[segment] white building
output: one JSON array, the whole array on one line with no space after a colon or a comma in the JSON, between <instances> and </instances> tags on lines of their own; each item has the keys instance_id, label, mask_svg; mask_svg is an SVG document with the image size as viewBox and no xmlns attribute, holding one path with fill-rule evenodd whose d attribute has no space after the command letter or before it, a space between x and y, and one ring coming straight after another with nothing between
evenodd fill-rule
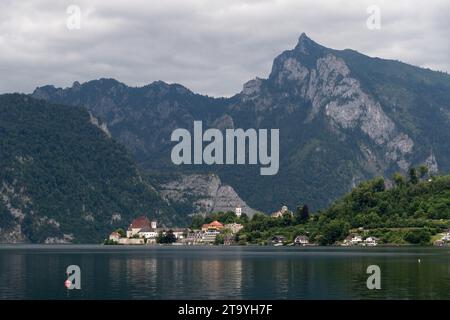
<instances>
[{"instance_id":1,"label":"white building","mask_svg":"<svg viewBox=\"0 0 450 320\"><path fill-rule=\"evenodd\" d=\"M183 241L187 244L197 244L202 242L203 233L199 230L193 230L189 232L188 231L187 238Z\"/></svg>"},{"instance_id":2,"label":"white building","mask_svg":"<svg viewBox=\"0 0 450 320\"><path fill-rule=\"evenodd\" d=\"M177 229L172 229L172 231L175 236L177 240L181 240L185 238L187 234L187 230L185 229L179 228L175 228Z\"/></svg>"},{"instance_id":3,"label":"white building","mask_svg":"<svg viewBox=\"0 0 450 320\"><path fill-rule=\"evenodd\" d=\"M120 236L121 235L117 232L115 231L111 233L109 237L109 241L110 240L114 241L119 242Z\"/></svg>"},{"instance_id":4,"label":"white building","mask_svg":"<svg viewBox=\"0 0 450 320\"><path fill-rule=\"evenodd\" d=\"M149 227L143 227L138 233L139 236L148 239L156 239L158 235L158 234L157 230Z\"/></svg>"},{"instance_id":5,"label":"white building","mask_svg":"<svg viewBox=\"0 0 450 320\"><path fill-rule=\"evenodd\" d=\"M216 239L217 235L218 235L221 233L217 230L211 229L206 231L205 231L202 236L202 242L207 243L214 243Z\"/></svg>"},{"instance_id":6,"label":"white building","mask_svg":"<svg viewBox=\"0 0 450 320\"><path fill-rule=\"evenodd\" d=\"M364 240L364 244L367 246L376 246L378 241L379 240L375 237L369 237Z\"/></svg>"},{"instance_id":7,"label":"white building","mask_svg":"<svg viewBox=\"0 0 450 320\"><path fill-rule=\"evenodd\" d=\"M135 219L134 219L130 225L127 230L127 237L130 238L137 234L143 229L147 227L150 227L150 222L147 217L143 216L140 217Z\"/></svg>"},{"instance_id":8,"label":"white building","mask_svg":"<svg viewBox=\"0 0 450 320\"><path fill-rule=\"evenodd\" d=\"M450 233L448 232L446 233L445 233L441 239L442 241L446 241L446 242L450 241Z\"/></svg>"},{"instance_id":9,"label":"white building","mask_svg":"<svg viewBox=\"0 0 450 320\"><path fill-rule=\"evenodd\" d=\"M242 208L240 207L236 207L235 209L235 213L237 217L241 217L242 213Z\"/></svg>"},{"instance_id":10,"label":"white building","mask_svg":"<svg viewBox=\"0 0 450 320\"><path fill-rule=\"evenodd\" d=\"M345 240L343 241L342 245L344 246L348 246L357 245L364 242L361 236L357 234L352 234L348 236L347 236Z\"/></svg>"},{"instance_id":11,"label":"white building","mask_svg":"<svg viewBox=\"0 0 450 320\"><path fill-rule=\"evenodd\" d=\"M358 244L362 242L363 242L363 240L361 236L359 235L354 235L351 240L351 243L354 244Z\"/></svg>"},{"instance_id":12,"label":"white building","mask_svg":"<svg viewBox=\"0 0 450 320\"><path fill-rule=\"evenodd\" d=\"M304 246L309 244L309 238L307 236L301 235L299 236L297 236L294 241L295 244Z\"/></svg>"}]
</instances>

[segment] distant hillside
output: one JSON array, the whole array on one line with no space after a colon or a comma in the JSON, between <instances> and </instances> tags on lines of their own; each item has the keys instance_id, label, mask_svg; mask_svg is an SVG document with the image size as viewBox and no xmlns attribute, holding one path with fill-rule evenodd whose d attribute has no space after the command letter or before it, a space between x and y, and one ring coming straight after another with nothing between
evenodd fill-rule
<instances>
[{"instance_id":1,"label":"distant hillside","mask_svg":"<svg viewBox=\"0 0 450 320\"><path fill-rule=\"evenodd\" d=\"M53 104L23 95L9 94L0 96L0 242L98 242L108 236L110 231L119 226L127 225L132 218L144 214L158 219L163 223L176 223L173 212L159 196L152 186L142 180L131 158L123 147L111 139L98 122L85 109Z\"/></svg>"},{"instance_id":2,"label":"distant hillside","mask_svg":"<svg viewBox=\"0 0 450 320\"><path fill-rule=\"evenodd\" d=\"M394 178L395 185L387 189L383 178L378 178L362 183L356 187L352 191L333 203L328 209L314 213L306 219L304 207L299 207L291 214L287 213L278 218L257 214L248 222L238 236L239 241L244 243L248 242L256 244L265 243L276 235L284 235L287 242L293 242L297 235L307 235L310 242L326 245L331 245L343 240L351 233L356 233L364 237L373 236L379 238L379 244L431 244L432 237L446 230L450 225L450 175L444 176L428 176L423 166L421 170L412 170L407 178L397 173Z\"/></svg>"},{"instance_id":3,"label":"distant hillside","mask_svg":"<svg viewBox=\"0 0 450 320\"><path fill-rule=\"evenodd\" d=\"M407 179L397 173L394 177L395 186L387 190L385 186L385 181L380 177L361 184L318 216L318 224L323 244L331 244L347 235L349 230L358 228L371 229L370 235L380 237L384 242L399 243L408 238L408 231L414 238L416 233L420 236L426 235L430 236L439 232L450 225L450 176L439 176L427 178L422 181L417 176L418 174L414 168Z\"/></svg>"}]
</instances>

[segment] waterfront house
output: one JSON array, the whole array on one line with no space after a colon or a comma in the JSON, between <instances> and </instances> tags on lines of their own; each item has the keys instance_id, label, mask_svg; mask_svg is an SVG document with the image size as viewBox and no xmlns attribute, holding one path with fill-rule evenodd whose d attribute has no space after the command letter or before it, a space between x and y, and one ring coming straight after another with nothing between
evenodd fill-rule
<instances>
[{"instance_id":1,"label":"waterfront house","mask_svg":"<svg viewBox=\"0 0 450 320\"><path fill-rule=\"evenodd\" d=\"M184 241L183 242L189 245L199 244L203 242L202 241L203 233L199 230L190 230L188 233L186 238L182 240Z\"/></svg>"},{"instance_id":2,"label":"waterfront house","mask_svg":"<svg viewBox=\"0 0 450 320\"><path fill-rule=\"evenodd\" d=\"M138 235L143 238L150 239L156 239L158 236L158 230L147 226L143 228L138 232Z\"/></svg>"},{"instance_id":3,"label":"waterfront house","mask_svg":"<svg viewBox=\"0 0 450 320\"><path fill-rule=\"evenodd\" d=\"M300 245L304 246L309 245L309 238L307 236L303 235L300 235L295 238L294 242L296 245Z\"/></svg>"},{"instance_id":4,"label":"waterfront house","mask_svg":"<svg viewBox=\"0 0 450 320\"><path fill-rule=\"evenodd\" d=\"M144 215L133 220L127 230L127 237L130 238L139 233L140 230L147 227L150 228L151 228L151 224L150 220L146 217Z\"/></svg>"},{"instance_id":5,"label":"waterfront house","mask_svg":"<svg viewBox=\"0 0 450 320\"><path fill-rule=\"evenodd\" d=\"M363 242L363 240L361 236L356 234L356 235L353 236L351 240L351 243L355 245L357 245Z\"/></svg>"},{"instance_id":6,"label":"waterfront house","mask_svg":"<svg viewBox=\"0 0 450 320\"><path fill-rule=\"evenodd\" d=\"M282 235L275 235L276 236L272 237L272 240L271 241L274 246L283 245L283 244L286 240L286 238Z\"/></svg>"},{"instance_id":7,"label":"waterfront house","mask_svg":"<svg viewBox=\"0 0 450 320\"><path fill-rule=\"evenodd\" d=\"M342 246L348 246L357 245L363 243L363 240L361 236L357 234L351 234L345 238L342 244Z\"/></svg>"},{"instance_id":8,"label":"waterfront house","mask_svg":"<svg viewBox=\"0 0 450 320\"><path fill-rule=\"evenodd\" d=\"M375 237L370 236L368 237L364 240L364 245L369 246L376 246L378 243L379 239Z\"/></svg>"},{"instance_id":9,"label":"waterfront house","mask_svg":"<svg viewBox=\"0 0 450 320\"><path fill-rule=\"evenodd\" d=\"M109 240L116 241L114 242L119 242L120 236L121 235L117 232L115 231L111 233L109 237Z\"/></svg>"},{"instance_id":10,"label":"waterfront house","mask_svg":"<svg viewBox=\"0 0 450 320\"><path fill-rule=\"evenodd\" d=\"M450 240L450 228L444 235L441 240L445 242L449 242Z\"/></svg>"},{"instance_id":11,"label":"waterfront house","mask_svg":"<svg viewBox=\"0 0 450 320\"><path fill-rule=\"evenodd\" d=\"M208 224L203 224L201 229L202 229L203 232L205 232L209 230L214 230L218 231L224 228L223 224L216 220Z\"/></svg>"},{"instance_id":12,"label":"waterfront house","mask_svg":"<svg viewBox=\"0 0 450 320\"><path fill-rule=\"evenodd\" d=\"M219 233L221 232L215 229L209 229L203 233L202 237L202 241L203 243L212 244L215 242L217 235L221 234Z\"/></svg>"},{"instance_id":13,"label":"waterfront house","mask_svg":"<svg viewBox=\"0 0 450 320\"><path fill-rule=\"evenodd\" d=\"M187 229L181 228L175 228L171 230L175 236L177 240L181 240L185 238L186 237L188 232Z\"/></svg>"}]
</instances>

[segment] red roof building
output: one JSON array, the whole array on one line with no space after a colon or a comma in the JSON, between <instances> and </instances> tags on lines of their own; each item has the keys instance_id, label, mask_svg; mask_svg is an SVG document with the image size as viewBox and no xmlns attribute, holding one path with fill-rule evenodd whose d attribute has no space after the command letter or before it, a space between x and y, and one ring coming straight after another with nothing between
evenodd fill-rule
<instances>
[{"instance_id":1,"label":"red roof building","mask_svg":"<svg viewBox=\"0 0 450 320\"><path fill-rule=\"evenodd\" d=\"M202 231L207 231L205 230L214 229L219 230L223 228L224 227L223 224L216 220L212 222L211 223L202 225Z\"/></svg>"},{"instance_id":2,"label":"red roof building","mask_svg":"<svg viewBox=\"0 0 450 320\"><path fill-rule=\"evenodd\" d=\"M129 227L132 229L141 229L147 227L151 228L150 227L151 224L150 221L147 217L143 216L142 216L133 220Z\"/></svg>"},{"instance_id":3,"label":"red roof building","mask_svg":"<svg viewBox=\"0 0 450 320\"><path fill-rule=\"evenodd\" d=\"M151 227L151 223L149 219L146 217L144 215L133 220L127 230L127 236L128 238L132 237L136 234L142 229Z\"/></svg>"}]
</instances>

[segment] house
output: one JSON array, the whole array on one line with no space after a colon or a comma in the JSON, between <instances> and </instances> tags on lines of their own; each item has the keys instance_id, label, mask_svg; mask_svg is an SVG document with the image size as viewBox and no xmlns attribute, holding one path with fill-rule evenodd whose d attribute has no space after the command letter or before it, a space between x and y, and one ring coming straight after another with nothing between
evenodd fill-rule
<instances>
[{"instance_id":1,"label":"house","mask_svg":"<svg viewBox=\"0 0 450 320\"><path fill-rule=\"evenodd\" d=\"M236 207L235 209L235 213L237 217L241 217L242 213L242 208L240 207Z\"/></svg>"},{"instance_id":2,"label":"house","mask_svg":"<svg viewBox=\"0 0 450 320\"><path fill-rule=\"evenodd\" d=\"M158 236L158 230L147 226L143 228L137 233L140 237L148 239L156 239Z\"/></svg>"},{"instance_id":3,"label":"house","mask_svg":"<svg viewBox=\"0 0 450 320\"><path fill-rule=\"evenodd\" d=\"M187 234L187 230L183 228L176 228L172 229L172 231L175 236L177 240L181 240L185 238Z\"/></svg>"},{"instance_id":4,"label":"house","mask_svg":"<svg viewBox=\"0 0 450 320\"><path fill-rule=\"evenodd\" d=\"M362 237L359 235L356 234L352 237L351 242L352 244L356 245L362 243L363 241Z\"/></svg>"},{"instance_id":5,"label":"house","mask_svg":"<svg viewBox=\"0 0 450 320\"><path fill-rule=\"evenodd\" d=\"M190 245L197 244L201 243L202 241L203 233L199 230L191 230L187 233L187 237L181 241L183 241L183 242Z\"/></svg>"},{"instance_id":6,"label":"house","mask_svg":"<svg viewBox=\"0 0 450 320\"><path fill-rule=\"evenodd\" d=\"M342 246L348 246L357 245L364 242L361 236L356 234L351 234L345 238L342 244Z\"/></svg>"},{"instance_id":7,"label":"house","mask_svg":"<svg viewBox=\"0 0 450 320\"><path fill-rule=\"evenodd\" d=\"M202 242L209 244L211 244L215 242L217 235L221 234L219 233L221 232L215 229L209 229L203 233L202 238Z\"/></svg>"},{"instance_id":8,"label":"house","mask_svg":"<svg viewBox=\"0 0 450 320\"><path fill-rule=\"evenodd\" d=\"M376 246L379 240L378 238L369 236L370 237L367 237L364 241L364 245L369 246Z\"/></svg>"},{"instance_id":9,"label":"house","mask_svg":"<svg viewBox=\"0 0 450 320\"><path fill-rule=\"evenodd\" d=\"M149 228L151 227L151 223L149 219L146 217L144 215L133 220L127 230L127 237L130 238L137 234L142 229L147 227Z\"/></svg>"},{"instance_id":10,"label":"house","mask_svg":"<svg viewBox=\"0 0 450 320\"><path fill-rule=\"evenodd\" d=\"M292 212L289 211L287 206L284 206L281 208L282 209L271 214L271 217L274 218L278 218L283 216L283 214L288 213L292 216L293 216Z\"/></svg>"},{"instance_id":11,"label":"house","mask_svg":"<svg viewBox=\"0 0 450 320\"><path fill-rule=\"evenodd\" d=\"M114 242L119 242L120 237L121 237L119 233L115 231L111 233L109 237L109 240L116 241Z\"/></svg>"},{"instance_id":12,"label":"house","mask_svg":"<svg viewBox=\"0 0 450 320\"><path fill-rule=\"evenodd\" d=\"M309 239L308 237L303 235L300 235L295 238L294 242L296 245L300 245L305 246L309 244Z\"/></svg>"},{"instance_id":13,"label":"house","mask_svg":"<svg viewBox=\"0 0 450 320\"><path fill-rule=\"evenodd\" d=\"M272 237L272 241L271 239L273 245L276 246L283 245L283 244L286 240L286 238L284 236L280 235L274 235L276 236Z\"/></svg>"},{"instance_id":14,"label":"house","mask_svg":"<svg viewBox=\"0 0 450 320\"><path fill-rule=\"evenodd\" d=\"M441 240L445 242L446 242L450 241L450 228L444 235Z\"/></svg>"},{"instance_id":15,"label":"house","mask_svg":"<svg viewBox=\"0 0 450 320\"><path fill-rule=\"evenodd\" d=\"M211 223L202 225L202 231L207 232L205 231L212 230L220 230L224 228L223 224L216 220L212 222Z\"/></svg>"},{"instance_id":16,"label":"house","mask_svg":"<svg viewBox=\"0 0 450 320\"><path fill-rule=\"evenodd\" d=\"M230 223L232 224L227 224L223 227L226 229L228 229L234 234L238 233L244 226L242 224L234 223Z\"/></svg>"}]
</instances>

